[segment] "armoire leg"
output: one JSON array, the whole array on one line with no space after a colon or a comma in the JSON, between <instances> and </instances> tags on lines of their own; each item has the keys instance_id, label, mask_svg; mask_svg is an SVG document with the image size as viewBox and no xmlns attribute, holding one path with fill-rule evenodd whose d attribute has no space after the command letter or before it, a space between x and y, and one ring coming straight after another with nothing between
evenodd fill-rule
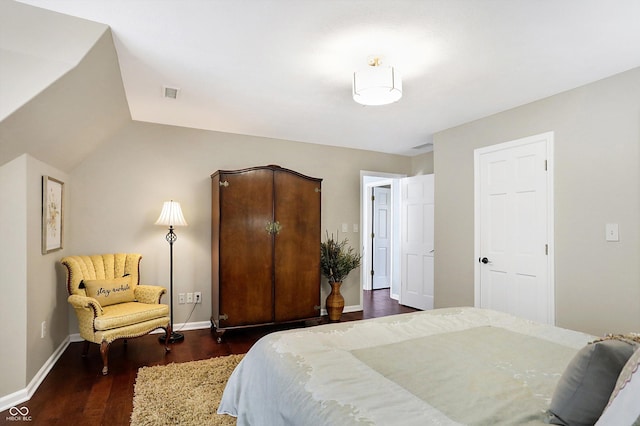
<instances>
[{"instance_id":1,"label":"armoire leg","mask_svg":"<svg viewBox=\"0 0 640 426\"><path fill-rule=\"evenodd\" d=\"M225 331L226 330L218 330L213 322L211 322L211 332L214 336L216 338L216 342L219 344L222 343L222 337Z\"/></svg>"}]
</instances>

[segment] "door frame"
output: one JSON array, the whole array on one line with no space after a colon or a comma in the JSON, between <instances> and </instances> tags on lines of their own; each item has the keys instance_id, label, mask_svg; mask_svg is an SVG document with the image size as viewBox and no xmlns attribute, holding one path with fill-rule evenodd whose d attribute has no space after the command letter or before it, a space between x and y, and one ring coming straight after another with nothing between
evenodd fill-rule
<instances>
[{"instance_id":1,"label":"door frame","mask_svg":"<svg viewBox=\"0 0 640 426\"><path fill-rule=\"evenodd\" d=\"M481 256L480 249L480 188L480 156L484 154L525 145L542 140L546 141L547 155L547 210L546 214L547 226L547 233L546 237L548 244L547 271L548 301L549 305L547 323L555 325L555 278L554 259L555 255L554 230L554 131L543 133L506 142L480 148L474 150L474 267L474 307L480 307L481 282L481 269L478 260Z\"/></svg>"},{"instance_id":2,"label":"door frame","mask_svg":"<svg viewBox=\"0 0 640 426\"><path fill-rule=\"evenodd\" d=\"M369 196L372 187L391 185L391 220L392 224L391 231L392 237L391 246L391 280L390 297L398 300L400 287L399 266L399 259L398 254L400 232L398 222L399 217L400 185L400 179L406 177L406 174L398 174L360 170L360 212L361 216L360 223L360 239L362 259L361 271L360 298L360 306L362 306L363 294L363 290L372 288L371 276L369 272L371 269L371 241L369 233L371 228L371 212L372 204ZM397 292L393 293L395 288Z\"/></svg>"}]
</instances>

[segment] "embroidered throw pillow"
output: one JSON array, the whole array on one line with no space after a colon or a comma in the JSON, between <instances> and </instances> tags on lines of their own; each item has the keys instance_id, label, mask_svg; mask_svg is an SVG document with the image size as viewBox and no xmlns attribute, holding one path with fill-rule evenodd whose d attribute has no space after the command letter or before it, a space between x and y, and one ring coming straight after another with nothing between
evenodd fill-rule
<instances>
[{"instance_id":1,"label":"embroidered throw pillow","mask_svg":"<svg viewBox=\"0 0 640 426\"><path fill-rule=\"evenodd\" d=\"M87 296L95 298L99 302L101 306L106 306L119 303L135 301L133 288L130 284L130 276L120 278L100 280L83 280Z\"/></svg>"}]
</instances>

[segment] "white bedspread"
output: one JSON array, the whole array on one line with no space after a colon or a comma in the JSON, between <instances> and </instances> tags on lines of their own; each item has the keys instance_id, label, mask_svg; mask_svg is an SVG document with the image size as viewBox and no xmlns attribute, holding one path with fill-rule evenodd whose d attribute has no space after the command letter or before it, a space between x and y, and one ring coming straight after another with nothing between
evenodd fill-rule
<instances>
[{"instance_id":1,"label":"white bedspread","mask_svg":"<svg viewBox=\"0 0 640 426\"><path fill-rule=\"evenodd\" d=\"M585 334L523 320L498 312L473 308L452 308L398 315L368 320L325 325L270 334L257 342L232 374L225 390L218 412L236 416L240 425L376 425L544 424L545 412L557 381L565 367L577 350L595 338Z\"/></svg>"}]
</instances>

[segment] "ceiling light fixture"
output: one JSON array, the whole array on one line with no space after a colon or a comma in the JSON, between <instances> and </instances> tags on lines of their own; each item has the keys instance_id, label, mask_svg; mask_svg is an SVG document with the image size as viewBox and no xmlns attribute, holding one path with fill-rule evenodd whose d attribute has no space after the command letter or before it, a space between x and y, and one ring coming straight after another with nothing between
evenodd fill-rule
<instances>
[{"instance_id":1,"label":"ceiling light fixture","mask_svg":"<svg viewBox=\"0 0 640 426\"><path fill-rule=\"evenodd\" d=\"M370 106L386 105L398 101L402 96L402 83L400 74L392 67L388 66L382 66L380 57L375 57L370 60L366 69L354 72L353 77L353 100L360 104Z\"/></svg>"}]
</instances>

